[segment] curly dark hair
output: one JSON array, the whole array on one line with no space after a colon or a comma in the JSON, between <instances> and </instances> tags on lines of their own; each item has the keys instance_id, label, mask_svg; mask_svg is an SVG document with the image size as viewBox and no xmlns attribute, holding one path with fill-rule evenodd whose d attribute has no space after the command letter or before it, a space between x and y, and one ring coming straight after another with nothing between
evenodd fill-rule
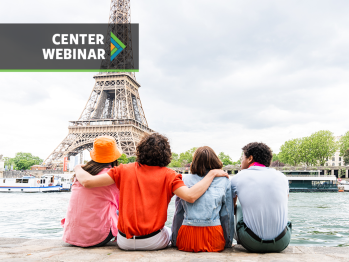
<instances>
[{"instance_id":1,"label":"curly dark hair","mask_svg":"<svg viewBox=\"0 0 349 262\"><path fill-rule=\"evenodd\" d=\"M137 157L136 162L146 165L151 166L155 166L166 167L171 161L172 154L168 138L158 133L152 133L152 134L144 136L141 140L137 146L136 151L136 155Z\"/></svg>"},{"instance_id":2,"label":"curly dark hair","mask_svg":"<svg viewBox=\"0 0 349 262\"><path fill-rule=\"evenodd\" d=\"M242 149L244 153L247 158L251 156L252 154L253 158L253 161L264 165L267 167L269 167L271 163L272 157L273 157L272 150L265 144L264 143L252 142L243 147Z\"/></svg>"}]
</instances>

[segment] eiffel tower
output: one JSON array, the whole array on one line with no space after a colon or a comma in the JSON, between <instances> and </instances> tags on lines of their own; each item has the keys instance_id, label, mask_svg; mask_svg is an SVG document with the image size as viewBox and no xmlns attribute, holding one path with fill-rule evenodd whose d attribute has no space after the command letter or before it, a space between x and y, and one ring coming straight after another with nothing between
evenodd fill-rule
<instances>
[{"instance_id":1,"label":"eiffel tower","mask_svg":"<svg viewBox=\"0 0 349 262\"><path fill-rule=\"evenodd\" d=\"M86 150L92 150L94 139L99 136L109 135L115 138L119 148L129 157L135 155L136 147L143 134L155 132L149 128L143 109L138 91L140 85L137 81L133 72L105 72L94 75L95 83L93 89L84 109L78 121L70 121L68 129L69 133L53 152L48 157L44 162L45 165L54 168L63 161L62 158L67 157L74 156ZM130 0L111 0L111 5L108 26L108 32L114 31L118 38L127 39L125 43L126 48L110 63L110 55L102 63L101 68L113 69L118 68L133 68L132 49L132 44L130 36ZM108 54L111 47L106 45L106 54ZM110 35L108 34L106 43L110 43Z\"/></svg>"}]
</instances>

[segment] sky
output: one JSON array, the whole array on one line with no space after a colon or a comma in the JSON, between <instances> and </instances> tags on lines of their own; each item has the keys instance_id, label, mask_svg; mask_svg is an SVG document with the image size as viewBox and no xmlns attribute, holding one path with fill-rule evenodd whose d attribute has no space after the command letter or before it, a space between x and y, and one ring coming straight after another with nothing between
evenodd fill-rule
<instances>
[{"instance_id":1,"label":"sky","mask_svg":"<svg viewBox=\"0 0 349 262\"><path fill-rule=\"evenodd\" d=\"M293 1L175 0L131 0L131 22L140 24L140 72L135 75L141 85L140 94L144 111L150 128L169 137L172 151L179 153L194 147L209 145L218 153L223 151L236 160L240 157L242 147L249 142L263 142L269 145L276 154L286 140L310 135L318 130L328 130L340 136L349 130L348 112L349 108L349 1ZM78 120L94 85L93 73L0 73L0 154L11 157L17 152L29 152L44 159L55 149L68 133L68 121ZM14 1L2 1L0 11L0 23L107 23L109 14L110 0L88 0L34 1L18 0Z\"/></svg>"}]
</instances>

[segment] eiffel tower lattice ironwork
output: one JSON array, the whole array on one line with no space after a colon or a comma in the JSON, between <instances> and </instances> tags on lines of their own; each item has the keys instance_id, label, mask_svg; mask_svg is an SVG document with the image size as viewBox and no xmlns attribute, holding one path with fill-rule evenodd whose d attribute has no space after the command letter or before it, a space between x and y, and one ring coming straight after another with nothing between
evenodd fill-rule
<instances>
[{"instance_id":1,"label":"eiffel tower lattice ironwork","mask_svg":"<svg viewBox=\"0 0 349 262\"><path fill-rule=\"evenodd\" d=\"M96 137L104 135L112 136L116 139L118 146L128 157L135 155L136 146L143 135L154 131L149 128L143 109L138 90L141 86L136 80L134 73L122 72L108 72L104 73L100 73L94 76L95 82L93 89L84 109L78 121L70 121L69 128L69 132L66 137L44 162L45 165L55 167L61 162L63 157L75 156L85 150L91 150L93 146L93 142ZM111 5L108 26L108 32L114 31L117 37L130 33L130 16L130 0L111 0ZM132 46L131 39L124 35L123 39L127 39L125 43L126 47L112 62L104 66L104 68L132 68L130 63L133 63L132 54ZM125 26L117 27L121 24L126 24ZM106 50L106 55L110 52Z\"/></svg>"}]
</instances>

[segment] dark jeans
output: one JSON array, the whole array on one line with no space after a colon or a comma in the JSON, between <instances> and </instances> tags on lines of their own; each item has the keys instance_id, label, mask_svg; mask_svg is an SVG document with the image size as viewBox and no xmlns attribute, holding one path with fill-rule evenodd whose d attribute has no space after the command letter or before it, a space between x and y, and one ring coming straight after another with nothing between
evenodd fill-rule
<instances>
[{"instance_id":1,"label":"dark jeans","mask_svg":"<svg viewBox=\"0 0 349 262\"><path fill-rule=\"evenodd\" d=\"M260 253L280 252L284 250L289 244L291 239L292 227L291 221L287 223L287 231L285 235L279 240L272 243L267 243L259 242L249 235L246 231L246 226L243 221L243 217L241 205L238 202L236 213L236 234L235 239L246 249L251 252Z\"/></svg>"},{"instance_id":2,"label":"dark jeans","mask_svg":"<svg viewBox=\"0 0 349 262\"><path fill-rule=\"evenodd\" d=\"M108 243L109 243L112 238L114 237L111 230L110 230L109 234L105 240L100 243L90 247L100 247L104 246Z\"/></svg>"}]
</instances>

